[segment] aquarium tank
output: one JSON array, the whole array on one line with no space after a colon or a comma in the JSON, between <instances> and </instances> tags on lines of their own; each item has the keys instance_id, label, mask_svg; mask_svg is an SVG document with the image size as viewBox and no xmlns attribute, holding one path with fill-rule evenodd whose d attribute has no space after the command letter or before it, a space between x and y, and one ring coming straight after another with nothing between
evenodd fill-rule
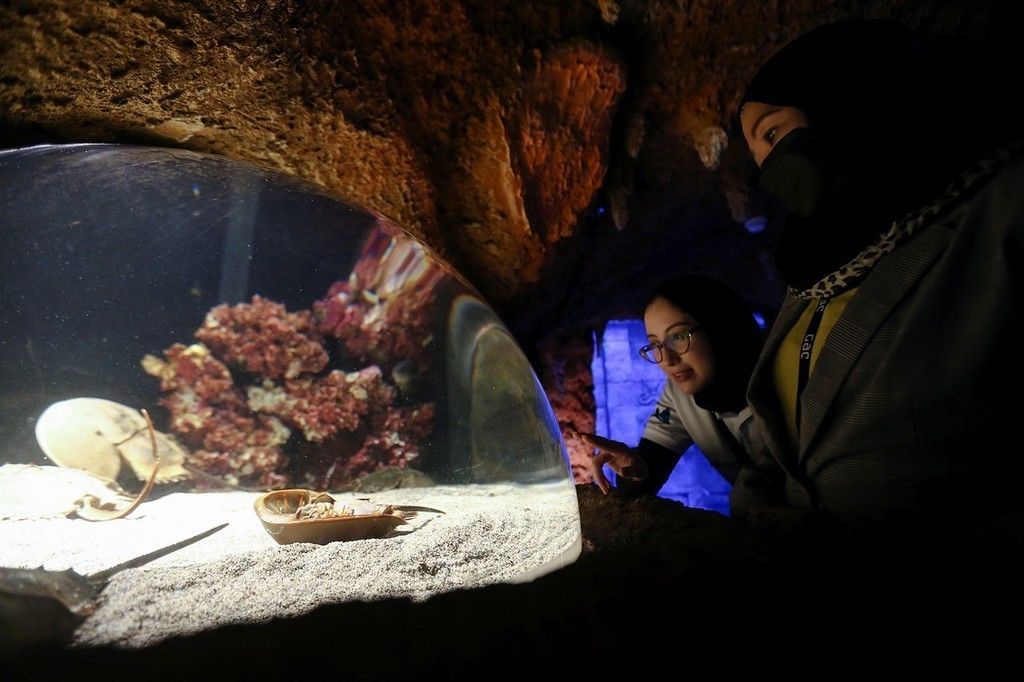
<instances>
[{"instance_id":1,"label":"aquarium tank","mask_svg":"<svg viewBox=\"0 0 1024 682\"><path fill-rule=\"evenodd\" d=\"M576 495L560 430L536 376L509 331L472 285L438 255L390 220L299 179L217 156L163 148L85 144L31 147L0 152L0 540L2 569L30 571L43 580L68 569L97 588L82 604L71 604L73 640L81 645L144 646L168 637L227 624L298 615L324 604L394 597L421 599L452 589L531 579L575 560L582 548Z\"/></svg>"}]
</instances>

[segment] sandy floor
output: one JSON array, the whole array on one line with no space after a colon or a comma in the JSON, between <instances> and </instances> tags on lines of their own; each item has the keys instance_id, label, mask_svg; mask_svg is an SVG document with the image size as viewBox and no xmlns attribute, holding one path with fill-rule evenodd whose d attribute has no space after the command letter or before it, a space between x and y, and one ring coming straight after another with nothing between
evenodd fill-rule
<instances>
[{"instance_id":1,"label":"sandy floor","mask_svg":"<svg viewBox=\"0 0 1024 682\"><path fill-rule=\"evenodd\" d=\"M60 570L71 568L83 574L96 572L224 523L230 525L211 536L146 565L117 573L103 592L96 612L75 633L78 645L147 646L163 639L232 623L259 622L302 614L323 604L394 597L421 599L452 589L528 579L575 559L579 552L580 526L574 489L567 483L527 486L499 484L393 490L369 496L375 502L425 506L444 510L444 514L422 512L388 538L316 545L306 544L278 545L265 531L252 508L257 493L172 494L144 504L126 519L95 523L72 519L0 520L0 565Z\"/></svg>"}]
</instances>

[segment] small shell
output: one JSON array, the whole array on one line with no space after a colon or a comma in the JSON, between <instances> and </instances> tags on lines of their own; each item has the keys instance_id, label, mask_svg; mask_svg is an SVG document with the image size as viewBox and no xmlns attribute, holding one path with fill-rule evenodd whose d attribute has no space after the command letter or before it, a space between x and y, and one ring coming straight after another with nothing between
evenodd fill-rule
<instances>
[{"instance_id":1,"label":"small shell","mask_svg":"<svg viewBox=\"0 0 1024 682\"><path fill-rule=\"evenodd\" d=\"M255 501L255 511L267 532L280 544L303 542L322 544L332 542L384 537L415 515L414 511L387 505L376 504L364 499L353 500L351 504L342 505L326 494L303 489L286 489L264 494ZM320 514L327 510L313 506L334 504L334 508L330 514ZM298 512L304 508L309 508L309 516L304 516ZM343 512L338 507L346 508Z\"/></svg>"}]
</instances>

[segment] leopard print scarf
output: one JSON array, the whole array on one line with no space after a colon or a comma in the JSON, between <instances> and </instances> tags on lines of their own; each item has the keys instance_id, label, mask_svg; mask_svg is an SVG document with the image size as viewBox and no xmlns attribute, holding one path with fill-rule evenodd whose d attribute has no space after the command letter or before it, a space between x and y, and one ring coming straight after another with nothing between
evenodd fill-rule
<instances>
[{"instance_id":1,"label":"leopard print scarf","mask_svg":"<svg viewBox=\"0 0 1024 682\"><path fill-rule=\"evenodd\" d=\"M802 290L790 289L786 292L790 296L803 299L832 298L858 285L882 257L904 243L923 226L929 224L963 198L980 187L981 183L1024 152L1024 139L995 151L975 162L951 183L938 199L896 221L880 238L840 268L827 275L809 288Z\"/></svg>"}]
</instances>

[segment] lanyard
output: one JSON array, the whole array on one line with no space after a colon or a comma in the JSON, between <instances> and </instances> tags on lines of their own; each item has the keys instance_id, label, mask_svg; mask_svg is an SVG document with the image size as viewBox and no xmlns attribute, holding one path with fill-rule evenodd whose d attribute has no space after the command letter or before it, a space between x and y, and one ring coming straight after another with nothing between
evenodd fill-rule
<instances>
[{"instance_id":1,"label":"lanyard","mask_svg":"<svg viewBox=\"0 0 1024 682\"><path fill-rule=\"evenodd\" d=\"M817 304L799 348L798 380L797 387L795 417L798 433L801 422L801 406L802 394L808 381L811 367L811 358L816 336L826 307L830 299L824 298Z\"/></svg>"}]
</instances>

